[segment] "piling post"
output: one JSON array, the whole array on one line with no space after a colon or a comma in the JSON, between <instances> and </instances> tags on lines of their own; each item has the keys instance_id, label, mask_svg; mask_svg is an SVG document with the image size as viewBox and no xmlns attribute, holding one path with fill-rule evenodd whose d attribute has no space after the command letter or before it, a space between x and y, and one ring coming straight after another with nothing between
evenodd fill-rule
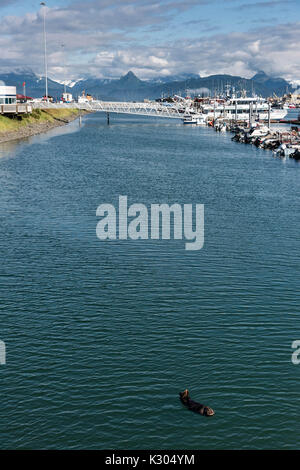
<instances>
[{"instance_id":1,"label":"piling post","mask_svg":"<svg viewBox=\"0 0 300 470\"><path fill-rule=\"evenodd\" d=\"M108 111L107 113L107 123L109 126L110 122L110 116Z\"/></svg>"},{"instance_id":2,"label":"piling post","mask_svg":"<svg viewBox=\"0 0 300 470\"><path fill-rule=\"evenodd\" d=\"M248 118L249 127L251 127L251 106L249 103L249 120Z\"/></svg>"},{"instance_id":3,"label":"piling post","mask_svg":"<svg viewBox=\"0 0 300 470\"><path fill-rule=\"evenodd\" d=\"M270 130L271 122L271 104L269 101L268 106L268 126Z\"/></svg>"},{"instance_id":4,"label":"piling post","mask_svg":"<svg viewBox=\"0 0 300 470\"><path fill-rule=\"evenodd\" d=\"M251 102L249 106L249 127L253 126L252 125L253 115L253 103Z\"/></svg>"}]
</instances>

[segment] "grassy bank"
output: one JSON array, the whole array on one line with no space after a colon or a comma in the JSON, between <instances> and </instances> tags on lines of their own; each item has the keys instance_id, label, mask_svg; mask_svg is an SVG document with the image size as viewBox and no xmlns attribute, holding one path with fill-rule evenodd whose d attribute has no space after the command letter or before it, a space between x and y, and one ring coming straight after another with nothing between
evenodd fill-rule
<instances>
[{"instance_id":1,"label":"grassy bank","mask_svg":"<svg viewBox=\"0 0 300 470\"><path fill-rule=\"evenodd\" d=\"M57 120L61 120L67 122L76 118L79 114L79 110L75 109L60 109L42 110L36 109L30 114L26 115L9 117L0 115L0 134L3 134L20 130L29 125L33 125L39 123L53 123Z\"/></svg>"},{"instance_id":2,"label":"grassy bank","mask_svg":"<svg viewBox=\"0 0 300 470\"><path fill-rule=\"evenodd\" d=\"M81 114L86 114L86 112L76 109L63 108L59 109L55 109L43 110L35 109L31 114L11 117L0 115L0 143L6 142L18 139L26 138L41 133L46 132L54 127L61 126L76 119Z\"/></svg>"}]
</instances>

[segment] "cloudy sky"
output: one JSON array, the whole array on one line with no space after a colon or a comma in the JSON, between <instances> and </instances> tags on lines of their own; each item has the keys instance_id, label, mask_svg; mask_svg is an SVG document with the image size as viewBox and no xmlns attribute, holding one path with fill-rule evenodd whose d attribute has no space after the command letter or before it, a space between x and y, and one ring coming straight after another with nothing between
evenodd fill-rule
<instances>
[{"instance_id":1,"label":"cloudy sky","mask_svg":"<svg viewBox=\"0 0 300 470\"><path fill-rule=\"evenodd\" d=\"M117 77L131 70L143 79L187 72L198 73L202 76L218 73L236 74L249 78L258 70L290 80L300 80L300 0L108 0L46 0L46 16L49 74L54 79L76 79L90 74L97 77ZM38 0L0 0L0 72L26 68L43 75L43 11Z\"/></svg>"}]
</instances>

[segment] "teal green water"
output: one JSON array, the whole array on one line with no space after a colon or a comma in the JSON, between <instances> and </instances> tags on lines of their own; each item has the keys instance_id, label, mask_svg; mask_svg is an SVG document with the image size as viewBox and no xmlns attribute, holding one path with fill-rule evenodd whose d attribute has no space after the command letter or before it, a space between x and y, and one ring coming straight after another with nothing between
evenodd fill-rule
<instances>
[{"instance_id":1,"label":"teal green water","mask_svg":"<svg viewBox=\"0 0 300 470\"><path fill-rule=\"evenodd\" d=\"M113 116L109 128L100 114L85 118L83 127L77 132L78 123L14 147L3 147L0 162L1 321L0 336L7 346L7 364L0 367L1 393L0 424L0 448L47 449L235 449L298 448L300 437L300 367L291 363L291 342L300 338L299 246L300 166L295 161L275 159L270 152L231 142L229 134L221 135L208 128L187 128L176 121L151 118ZM129 203L205 203L205 245L201 251L185 252L183 241L128 241L100 242L96 236L96 208L103 202L117 204L119 195L128 195ZM183 408L178 399L178 392L188 386L193 398L214 408L216 415L210 419L196 415Z\"/></svg>"}]
</instances>

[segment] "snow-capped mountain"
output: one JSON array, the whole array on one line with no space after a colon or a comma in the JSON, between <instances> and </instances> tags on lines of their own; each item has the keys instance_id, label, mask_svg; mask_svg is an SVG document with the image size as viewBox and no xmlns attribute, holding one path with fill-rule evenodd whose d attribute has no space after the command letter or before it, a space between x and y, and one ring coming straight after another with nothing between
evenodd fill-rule
<instances>
[{"instance_id":1,"label":"snow-capped mountain","mask_svg":"<svg viewBox=\"0 0 300 470\"><path fill-rule=\"evenodd\" d=\"M67 87L72 88L81 82L85 80L84 78L79 78L81 79L73 80L60 80L56 79L55 81L60 84L62 85L66 85Z\"/></svg>"},{"instance_id":2,"label":"snow-capped mountain","mask_svg":"<svg viewBox=\"0 0 300 470\"><path fill-rule=\"evenodd\" d=\"M188 89L190 93L196 93L205 88L213 91L225 89L225 85L230 85L237 90L244 89L250 94L254 92L265 97L270 96L275 92L279 97L288 91L294 91L299 82L295 81L291 84L281 78L271 77L260 71L249 80L239 76L219 75L201 77L195 74L183 74L149 80L141 80L131 71L118 79L106 79L91 77L82 78L77 80L65 80L67 81L48 79L48 85L49 95L59 99L64 91L64 83L68 92L72 93L75 98L84 91L99 99L128 101L133 100L154 99L173 94L184 94ZM45 92L45 79L36 75L30 70L21 70L13 72L0 74L0 79L8 85L16 85L18 93L23 93L22 83L26 82L26 95L34 98L43 96Z\"/></svg>"}]
</instances>

